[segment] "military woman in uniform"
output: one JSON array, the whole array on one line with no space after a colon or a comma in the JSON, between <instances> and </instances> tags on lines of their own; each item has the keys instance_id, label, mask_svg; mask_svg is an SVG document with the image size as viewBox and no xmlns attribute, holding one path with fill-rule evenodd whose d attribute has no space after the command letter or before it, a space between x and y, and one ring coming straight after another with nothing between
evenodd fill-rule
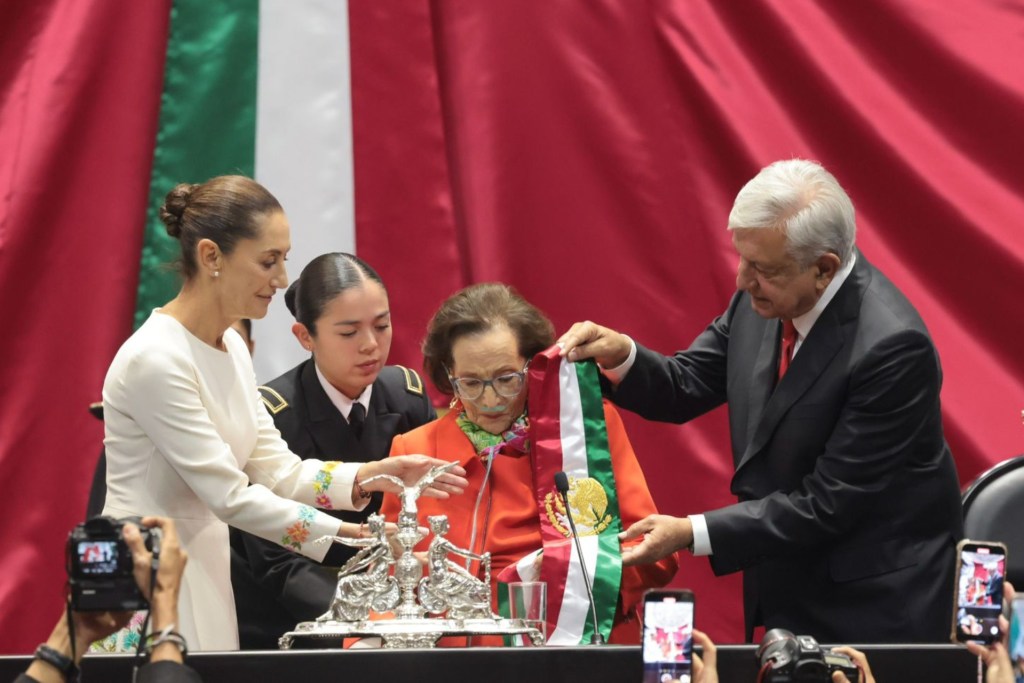
<instances>
[{"instance_id":1,"label":"military woman in uniform","mask_svg":"<svg viewBox=\"0 0 1024 683\"><path fill-rule=\"evenodd\" d=\"M369 462L387 457L394 436L431 421L436 415L417 372L401 366L386 366L392 338L391 315L386 287L372 267L354 255L330 252L311 261L288 290L284 298L296 321L291 329L299 343L312 354L310 358L259 389L264 403L290 449L303 458L321 458L327 452L343 460ZM322 563L313 562L248 534L232 530L233 564L232 571L242 649L277 649L277 638L300 622L313 620L327 609L335 590L337 568L354 555L354 549L335 544ZM359 512L331 512L343 520L360 524L380 508L380 494L374 494L370 504Z\"/></svg>"}]
</instances>

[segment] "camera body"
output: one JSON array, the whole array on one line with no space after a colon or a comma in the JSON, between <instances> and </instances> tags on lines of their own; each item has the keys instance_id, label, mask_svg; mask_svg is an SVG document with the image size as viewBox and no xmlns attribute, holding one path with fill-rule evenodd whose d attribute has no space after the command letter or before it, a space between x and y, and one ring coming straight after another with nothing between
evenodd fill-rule
<instances>
[{"instance_id":1,"label":"camera body","mask_svg":"<svg viewBox=\"0 0 1024 683\"><path fill-rule=\"evenodd\" d=\"M846 655L823 649L813 637L805 635L796 636L790 631L783 629L772 629L766 633L757 651L757 655L762 669L768 666L763 678L766 683L815 682L829 683L833 672L842 671L850 681L856 683L861 680L859 670L852 660Z\"/></svg>"},{"instance_id":2,"label":"camera body","mask_svg":"<svg viewBox=\"0 0 1024 683\"><path fill-rule=\"evenodd\" d=\"M116 519L108 516L98 516L76 526L70 532L66 546L66 560L71 608L77 611L131 611L148 609L148 601L139 589L134 576L132 554L122 536L125 523L130 522L138 526L147 548L157 559L159 552L159 529L148 529L142 526L139 518Z\"/></svg>"}]
</instances>

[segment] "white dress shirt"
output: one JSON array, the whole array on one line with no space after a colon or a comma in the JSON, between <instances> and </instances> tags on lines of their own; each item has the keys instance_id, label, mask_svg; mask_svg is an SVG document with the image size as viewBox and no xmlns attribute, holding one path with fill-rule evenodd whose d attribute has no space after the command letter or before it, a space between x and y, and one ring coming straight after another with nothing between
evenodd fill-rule
<instances>
[{"instance_id":1,"label":"white dress shirt","mask_svg":"<svg viewBox=\"0 0 1024 683\"><path fill-rule=\"evenodd\" d=\"M323 389L332 403L347 421L355 402L362 404L368 416L369 410L370 398L372 394L372 384L366 387L357 399L354 400L349 398L331 384L322 373L319 367L314 360L314 365L317 377Z\"/></svg>"}]
</instances>

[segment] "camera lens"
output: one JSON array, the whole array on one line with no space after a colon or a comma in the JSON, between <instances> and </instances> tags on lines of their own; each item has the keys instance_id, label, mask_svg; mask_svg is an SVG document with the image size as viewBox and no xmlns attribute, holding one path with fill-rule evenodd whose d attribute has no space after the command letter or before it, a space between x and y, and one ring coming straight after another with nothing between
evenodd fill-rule
<instances>
[{"instance_id":1,"label":"camera lens","mask_svg":"<svg viewBox=\"0 0 1024 683\"><path fill-rule=\"evenodd\" d=\"M762 679L765 683L798 681L827 683L830 681L829 666L826 662L822 649L813 637L805 635L797 636L785 629L772 629L766 633L757 651L760 667L764 674Z\"/></svg>"},{"instance_id":2,"label":"camera lens","mask_svg":"<svg viewBox=\"0 0 1024 683\"><path fill-rule=\"evenodd\" d=\"M785 629L772 629L766 632L756 653L760 663L760 667L764 668L767 664L772 663L772 668L778 669L785 666L796 659L799 651L799 645L793 633Z\"/></svg>"}]
</instances>

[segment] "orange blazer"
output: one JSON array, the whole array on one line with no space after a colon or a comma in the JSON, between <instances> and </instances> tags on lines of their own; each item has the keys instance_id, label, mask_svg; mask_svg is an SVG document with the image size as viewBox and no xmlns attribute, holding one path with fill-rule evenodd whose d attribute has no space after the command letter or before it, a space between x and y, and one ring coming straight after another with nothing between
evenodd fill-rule
<instances>
[{"instance_id":1,"label":"orange blazer","mask_svg":"<svg viewBox=\"0 0 1024 683\"><path fill-rule=\"evenodd\" d=\"M477 513L477 533L473 552L490 551L492 558L492 583L502 569L542 546L539 515L532 479L532 469L529 456L500 455L495 458L487 487L483 493ZM451 527L446 537L457 546L469 549L473 525L473 510L484 481L485 466L456 422L458 410L452 410L441 418L394 438L390 455L424 454L450 461L456 460L466 469L469 485L464 494L444 500L422 497L417 502L420 524L427 527L426 516L446 514ZM613 406L605 401L604 410L623 529L657 511L619 415ZM673 555L651 565L623 567L618 610L609 642L617 644L636 644L640 642L639 622L635 613L645 589L667 585L678 569L677 558ZM400 502L396 495L386 494L381 511L389 521L395 520L400 509ZM501 639L481 638L477 644L500 644ZM424 540L416 550L426 550L430 541Z\"/></svg>"}]
</instances>

